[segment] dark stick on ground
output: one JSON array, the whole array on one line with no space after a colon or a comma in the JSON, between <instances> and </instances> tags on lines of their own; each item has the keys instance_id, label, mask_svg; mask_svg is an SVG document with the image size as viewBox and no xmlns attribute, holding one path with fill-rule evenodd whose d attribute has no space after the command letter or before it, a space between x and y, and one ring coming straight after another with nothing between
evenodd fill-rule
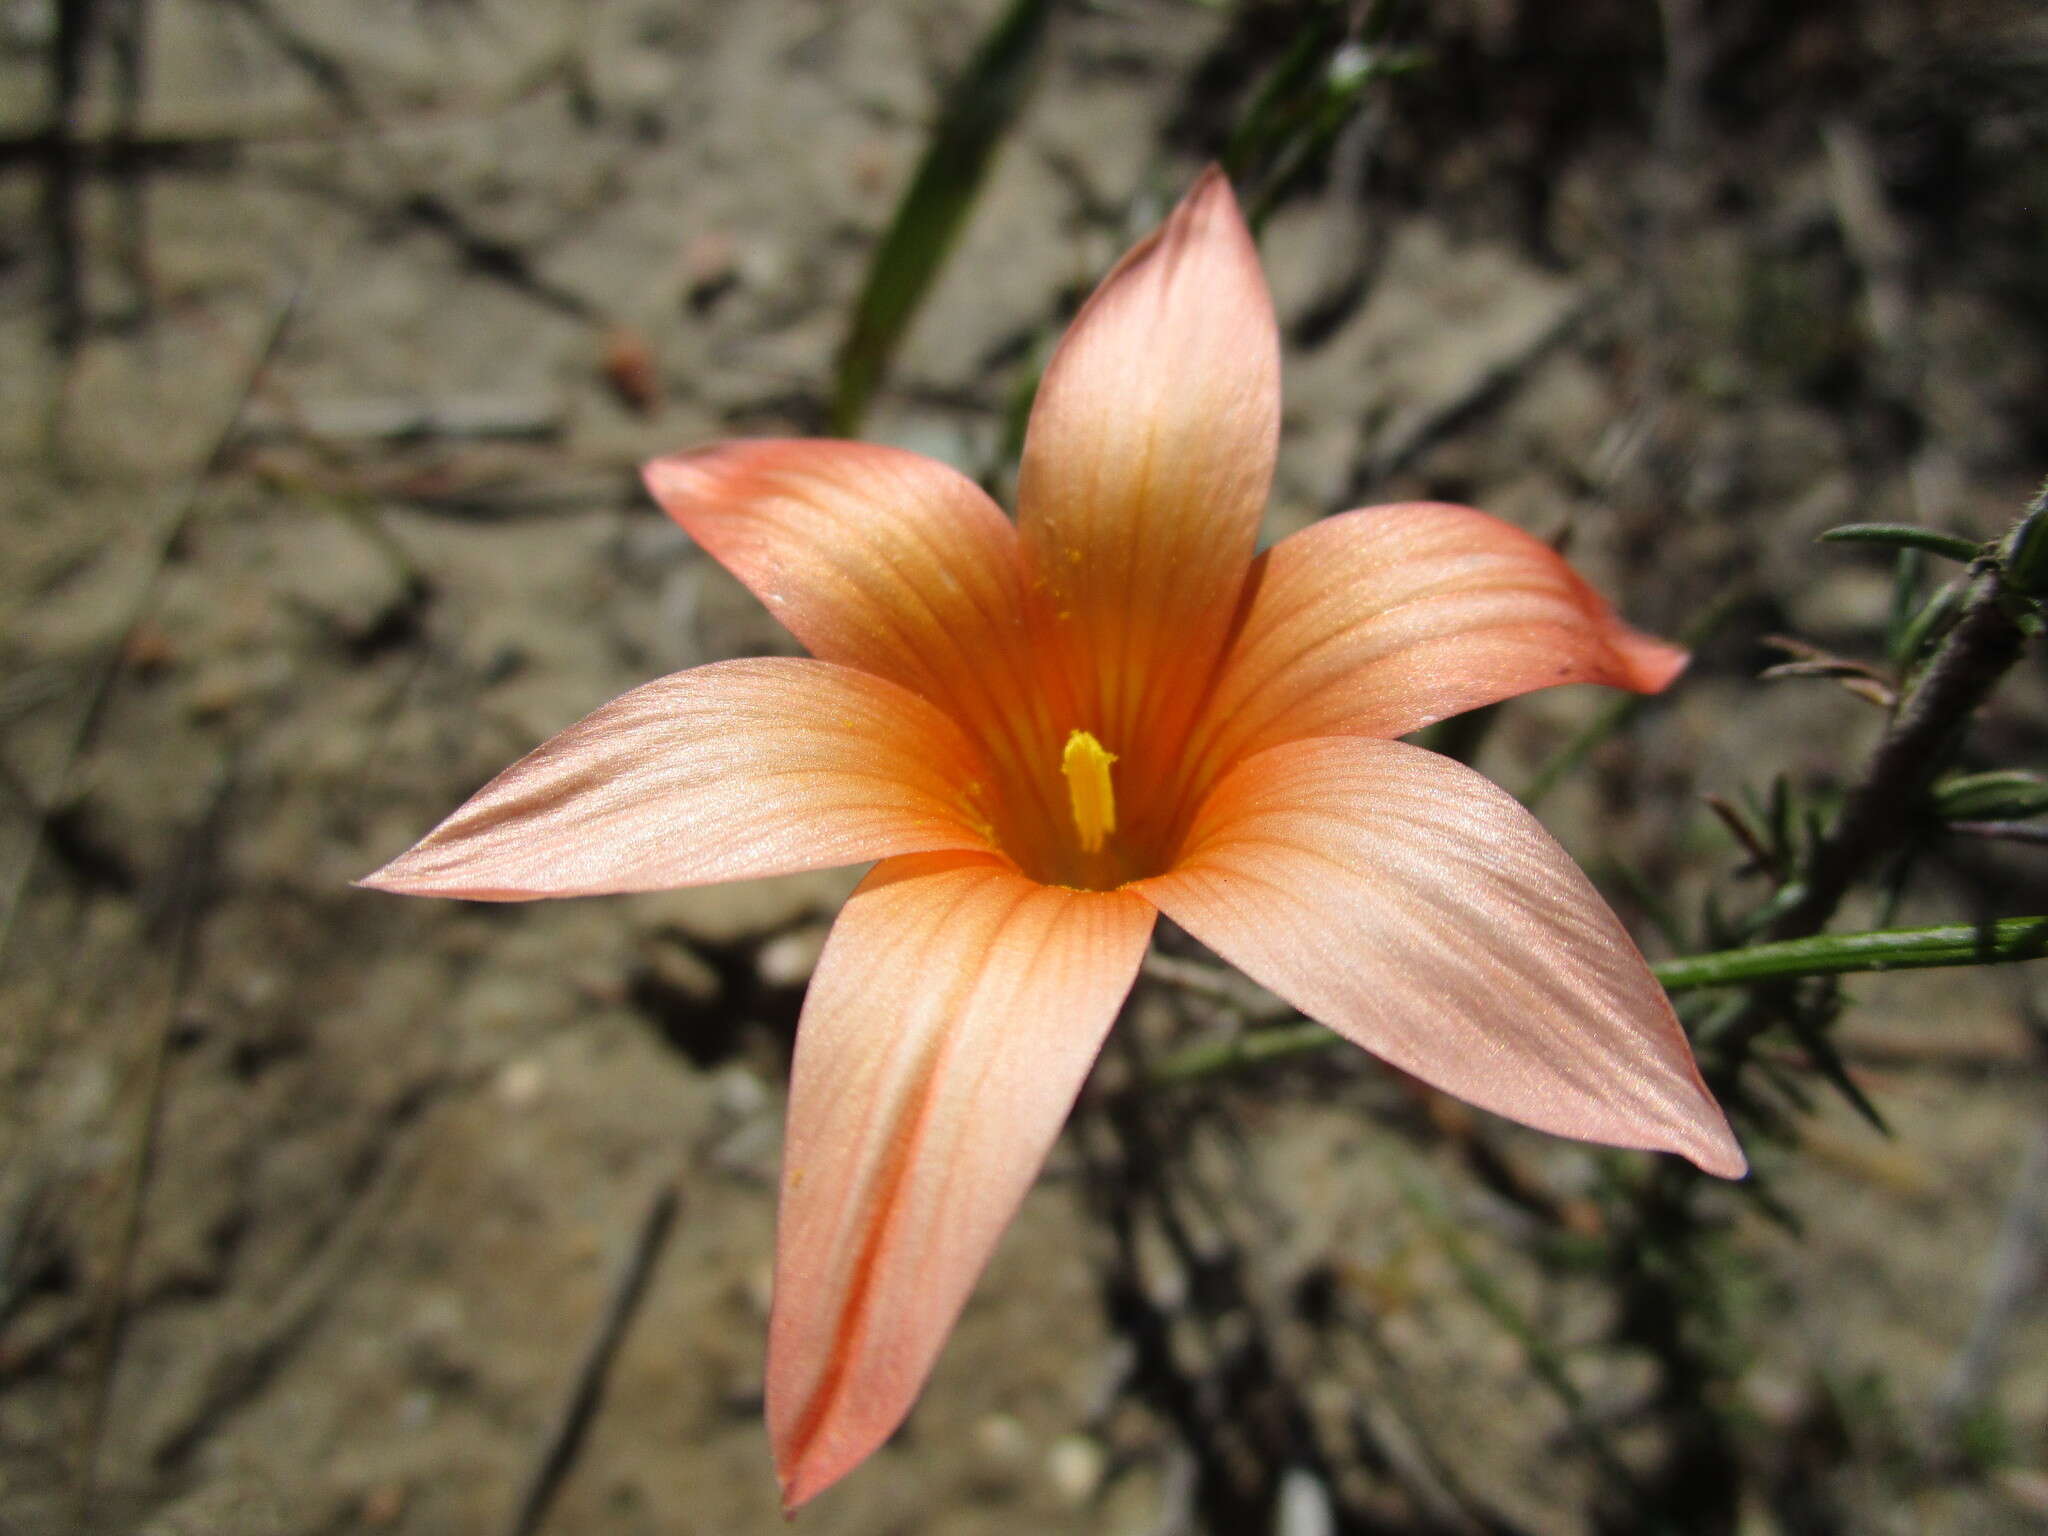
<instances>
[{"instance_id":1,"label":"dark stick on ground","mask_svg":"<svg viewBox=\"0 0 2048 1536\"><path fill-rule=\"evenodd\" d=\"M186 833L185 846L153 904L152 927L158 927L169 954L160 1001L144 1027L137 1094L113 1257L105 1278L99 1304L84 1430L81 1437L72 1527L81 1533L90 1530L105 1424L127 1322L130 1279L142 1229L144 1211L163 1108L170 1043L196 959L201 921L210 902L222 826L233 799L234 777L231 770L222 773L203 818Z\"/></svg>"},{"instance_id":2,"label":"dark stick on ground","mask_svg":"<svg viewBox=\"0 0 2048 1536\"><path fill-rule=\"evenodd\" d=\"M586 320L598 319L597 309L579 295L548 281L534 269L531 259L522 248L479 229L439 192L423 189L405 196L396 211L402 218L446 241L473 270L506 284L564 314ZM339 113L351 121L377 123L370 102L354 83L343 59L300 32L265 0L222 0L253 23L269 43L305 75ZM398 167L387 159L386 166L395 172ZM388 210L373 206L373 211L384 215Z\"/></svg>"},{"instance_id":3,"label":"dark stick on ground","mask_svg":"<svg viewBox=\"0 0 2048 1536\"><path fill-rule=\"evenodd\" d=\"M1982 1282L1982 1294L1968 1333L1936 1397L1931 1417L1938 1437L1952 1444L1964 1418L1991 1401L2011 1344L2011 1334L2030 1296L2037 1292L2048 1255L2048 1118L2038 1120L2001 1221L1999 1233Z\"/></svg>"},{"instance_id":4,"label":"dark stick on ground","mask_svg":"<svg viewBox=\"0 0 2048 1536\"><path fill-rule=\"evenodd\" d=\"M237 167L242 149L250 144L289 139L289 133L247 134L232 131L183 133L93 133L71 136L48 126L28 132L0 134L0 172L29 168L47 171L53 158L67 155L73 178L124 177L165 170L222 174Z\"/></svg>"},{"instance_id":5,"label":"dark stick on ground","mask_svg":"<svg viewBox=\"0 0 2048 1536\"><path fill-rule=\"evenodd\" d=\"M344 115L354 118L369 116L367 106L340 59L292 25L264 0L219 0L224 5L246 17L260 35L297 68Z\"/></svg>"},{"instance_id":6,"label":"dark stick on ground","mask_svg":"<svg viewBox=\"0 0 2048 1536\"><path fill-rule=\"evenodd\" d=\"M118 0L110 9L107 26L116 92L116 116L111 139L121 147L132 143L140 130L144 112L151 0ZM152 310L154 289L149 256L147 174L143 160L123 153L114 177L119 194L117 242L124 278L129 286L133 317L146 322Z\"/></svg>"},{"instance_id":7,"label":"dark stick on ground","mask_svg":"<svg viewBox=\"0 0 2048 1536\"><path fill-rule=\"evenodd\" d=\"M146 1451L158 1474L185 1474L199 1451L229 1418L261 1397L328 1316L335 1299L374 1244L432 1147L420 1132L435 1104L469 1084L457 1074L436 1071L410 1084L375 1114L334 1182L349 1202L343 1212L323 1229L300 1269L256 1318L224 1340L195 1391L186 1396L178 1412L164 1416Z\"/></svg>"},{"instance_id":8,"label":"dark stick on ground","mask_svg":"<svg viewBox=\"0 0 2048 1536\"><path fill-rule=\"evenodd\" d=\"M546 279L535 268L529 255L517 245L476 228L460 210L435 191L418 191L405 196L398 210L405 219L446 241L473 270L502 283L572 318L591 320L598 318L598 310L580 295Z\"/></svg>"},{"instance_id":9,"label":"dark stick on ground","mask_svg":"<svg viewBox=\"0 0 2048 1536\"><path fill-rule=\"evenodd\" d=\"M608 1374L676 1217L680 1198L672 1184L664 1184L656 1191L631 1248L621 1266L607 1306L574 1377L566 1400L543 1442L539 1460L507 1528L508 1536L534 1536L541 1528L553 1500L576 1457L594 1419Z\"/></svg>"},{"instance_id":10,"label":"dark stick on ground","mask_svg":"<svg viewBox=\"0 0 2048 1536\"><path fill-rule=\"evenodd\" d=\"M78 201L79 175L74 140L95 16L94 0L60 0L51 64L51 99L41 212L49 258L48 290L51 341L62 351L73 348L83 333L85 315Z\"/></svg>"},{"instance_id":11,"label":"dark stick on ground","mask_svg":"<svg viewBox=\"0 0 2048 1536\"><path fill-rule=\"evenodd\" d=\"M64 806L75 766L92 739L121 674L123 658L155 592L156 583L199 502L201 494L236 438L241 420L296 311L303 284L295 283L274 309L230 409L208 449L169 504L152 537L146 569L132 596L119 637L106 649L86 689L72 729L46 791L36 801L37 831L17 864L0 883L0 966L4 966L14 925L56 810Z\"/></svg>"}]
</instances>

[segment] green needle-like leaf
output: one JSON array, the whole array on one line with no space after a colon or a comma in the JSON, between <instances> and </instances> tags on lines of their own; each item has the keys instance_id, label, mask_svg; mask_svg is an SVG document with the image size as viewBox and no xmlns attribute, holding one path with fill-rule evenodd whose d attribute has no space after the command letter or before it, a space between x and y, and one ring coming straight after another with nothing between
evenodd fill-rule
<instances>
[{"instance_id":1,"label":"green needle-like leaf","mask_svg":"<svg viewBox=\"0 0 2048 1536\"><path fill-rule=\"evenodd\" d=\"M1864 523L1838 526L1819 534L1819 542L1868 543L1899 549L1916 549L1968 564L1984 552L1981 545L1965 538L1909 524Z\"/></svg>"},{"instance_id":2,"label":"green needle-like leaf","mask_svg":"<svg viewBox=\"0 0 2048 1536\"><path fill-rule=\"evenodd\" d=\"M2006 583L2011 590L2025 597L2036 598L2048 595L2048 483L2045 483L2004 541L2000 552Z\"/></svg>"},{"instance_id":3,"label":"green needle-like leaf","mask_svg":"<svg viewBox=\"0 0 2048 1536\"><path fill-rule=\"evenodd\" d=\"M2023 820L2048 813L2048 777L2024 770L1999 770L1954 777L1936 785L1932 792L1936 813L1945 820Z\"/></svg>"},{"instance_id":4,"label":"green needle-like leaf","mask_svg":"<svg viewBox=\"0 0 2048 1536\"><path fill-rule=\"evenodd\" d=\"M1960 610L1966 589L1965 580L1957 578L1940 587L1896 635L1891 652L1891 660L1900 667L1910 667L1917 662L1933 637L1943 631Z\"/></svg>"}]
</instances>

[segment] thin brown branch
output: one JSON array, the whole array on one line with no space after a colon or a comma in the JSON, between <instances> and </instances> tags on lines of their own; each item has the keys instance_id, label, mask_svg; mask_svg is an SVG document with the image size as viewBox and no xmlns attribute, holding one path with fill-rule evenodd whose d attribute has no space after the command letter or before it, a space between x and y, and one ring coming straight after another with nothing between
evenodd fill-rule
<instances>
[{"instance_id":1,"label":"thin brown branch","mask_svg":"<svg viewBox=\"0 0 2048 1536\"><path fill-rule=\"evenodd\" d=\"M2048 824L2007 820L1988 821L1956 821L1945 824L1950 832L1983 839L2035 845L2048 845Z\"/></svg>"},{"instance_id":2,"label":"thin brown branch","mask_svg":"<svg viewBox=\"0 0 2048 1536\"><path fill-rule=\"evenodd\" d=\"M2019 659L2024 639L1995 566L1988 566L1975 577L1961 615L1873 753L1861 781L1852 790L1833 828L1814 851L1801 896L1770 927L1768 936L1775 940L1810 936L1824 927L1853 883L1905 840L1925 805L1928 791L1960 734L2001 677Z\"/></svg>"},{"instance_id":3,"label":"thin brown branch","mask_svg":"<svg viewBox=\"0 0 2048 1536\"><path fill-rule=\"evenodd\" d=\"M1701 797L1705 804L1748 854L1756 869L1771 876L1774 881L1782 880L1782 872L1777 859L1749 823L1748 819L1726 798L1716 793L1707 793Z\"/></svg>"}]
</instances>

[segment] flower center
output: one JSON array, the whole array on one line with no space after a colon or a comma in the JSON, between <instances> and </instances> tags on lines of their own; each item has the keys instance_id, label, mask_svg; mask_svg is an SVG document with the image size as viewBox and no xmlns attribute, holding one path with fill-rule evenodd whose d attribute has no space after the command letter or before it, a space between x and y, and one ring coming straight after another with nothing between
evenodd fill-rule
<instances>
[{"instance_id":1,"label":"flower center","mask_svg":"<svg viewBox=\"0 0 2048 1536\"><path fill-rule=\"evenodd\" d=\"M1100 851L1106 838L1116 830L1115 801L1110 769L1117 759L1088 731L1076 729L1069 734L1062 756L1061 768L1068 790L1070 806L1080 849L1089 855Z\"/></svg>"}]
</instances>

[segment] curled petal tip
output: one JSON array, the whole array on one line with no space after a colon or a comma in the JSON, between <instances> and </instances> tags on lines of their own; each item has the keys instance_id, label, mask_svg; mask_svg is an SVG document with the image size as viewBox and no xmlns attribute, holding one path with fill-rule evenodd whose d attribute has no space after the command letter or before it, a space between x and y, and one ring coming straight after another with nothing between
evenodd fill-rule
<instances>
[{"instance_id":1,"label":"curled petal tip","mask_svg":"<svg viewBox=\"0 0 2048 1536\"><path fill-rule=\"evenodd\" d=\"M411 895L432 894L430 887L422 886L411 870L418 844L413 846L365 875L351 882L354 887L393 894Z\"/></svg>"},{"instance_id":2,"label":"curled petal tip","mask_svg":"<svg viewBox=\"0 0 2048 1536\"><path fill-rule=\"evenodd\" d=\"M1288 537L1263 556L1231 656L1208 704L1207 725L1224 755L1238 756L1282 741L1328 735L1399 736L1448 716L1556 684L1589 682L1653 694L1668 686L1688 662L1684 650L1632 628L1549 546L1485 512L1442 503L1400 503L1339 514Z\"/></svg>"},{"instance_id":3,"label":"curled petal tip","mask_svg":"<svg viewBox=\"0 0 2048 1536\"><path fill-rule=\"evenodd\" d=\"M645 461L641 467L641 480L655 500L666 508L669 496L690 494L700 489L709 476L709 468L723 454L729 455L736 448L744 448L745 444L713 443L676 452Z\"/></svg>"},{"instance_id":4,"label":"curled petal tip","mask_svg":"<svg viewBox=\"0 0 2048 1536\"><path fill-rule=\"evenodd\" d=\"M1749 1166L1746 1157L1726 1123L1717 1113L1717 1131L1708 1144L1698 1149L1687 1149L1682 1153L1705 1173L1725 1179L1738 1180L1747 1177Z\"/></svg>"},{"instance_id":5,"label":"curled petal tip","mask_svg":"<svg viewBox=\"0 0 2048 1536\"><path fill-rule=\"evenodd\" d=\"M859 1456L828 1465L816 1445L791 1445L774 1436L773 1449L781 1515L786 1520L793 1519L799 1510L858 1464Z\"/></svg>"},{"instance_id":6,"label":"curled petal tip","mask_svg":"<svg viewBox=\"0 0 2048 1536\"><path fill-rule=\"evenodd\" d=\"M458 859L445 857L432 834L374 871L352 882L358 888L405 896L456 898L477 901L519 901L540 893L491 882L487 872L479 877L466 877Z\"/></svg>"},{"instance_id":7,"label":"curled petal tip","mask_svg":"<svg viewBox=\"0 0 2048 1536\"><path fill-rule=\"evenodd\" d=\"M1214 209L1239 226L1243 225L1242 213L1229 177L1220 164L1212 161L1197 175L1182 199L1182 204L1189 209Z\"/></svg>"},{"instance_id":8,"label":"curled petal tip","mask_svg":"<svg viewBox=\"0 0 2048 1536\"><path fill-rule=\"evenodd\" d=\"M799 1463L786 1469L778 1466L777 1476L780 1493L780 1511L785 1522L793 1520L799 1511L858 1464L858 1458L848 1464L821 1470Z\"/></svg>"},{"instance_id":9,"label":"curled petal tip","mask_svg":"<svg viewBox=\"0 0 2048 1536\"><path fill-rule=\"evenodd\" d=\"M1683 648L1631 629L1615 637L1614 647L1626 673L1629 687L1638 693L1655 694L1667 688L1685 671L1691 660L1690 653Z\"/></svg>"}]
</instances>

